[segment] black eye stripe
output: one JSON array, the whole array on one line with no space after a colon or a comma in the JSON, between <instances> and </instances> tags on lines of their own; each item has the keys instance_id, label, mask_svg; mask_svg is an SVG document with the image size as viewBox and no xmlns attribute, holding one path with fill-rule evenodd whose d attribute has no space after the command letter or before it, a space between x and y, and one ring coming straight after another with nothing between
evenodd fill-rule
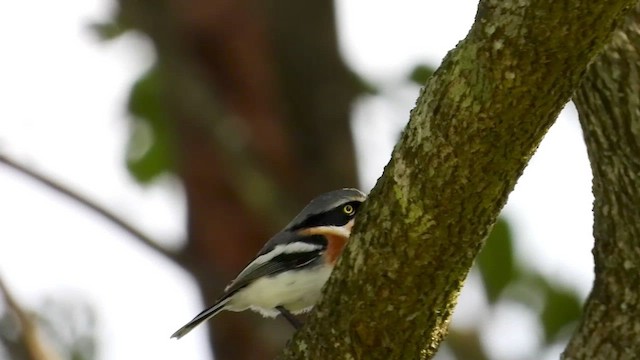
<instances>
[{"instance_id":1,"label":"black eye stripe","mask_svg":"<svg viewBox=\"0 0 640 360\"><path fill-rule=\"evenodd\" d=\"M346 224L356 215L361 203L360 201L352 201L336 207L330 211L324 213L312 215L307 218L302 222L293 226L291 230L296 230L304 228L323 226L342 226ZM353 213L349 214L345 214L343 210L346 205L351 205L354 209Z\"/></svg>"},{"instance_id":2,"label":"black eye stripe","mask_svg":"<svg viewBox=\"0 0 640 360\"><path fill-rule=\"evenodd\" d=\"M353 202L347 203L352 206L353 206L354 211L353 212L354 214L357 213L358 210L362 203L363 202L355 201Z\"/></svg>"}]
</instances>

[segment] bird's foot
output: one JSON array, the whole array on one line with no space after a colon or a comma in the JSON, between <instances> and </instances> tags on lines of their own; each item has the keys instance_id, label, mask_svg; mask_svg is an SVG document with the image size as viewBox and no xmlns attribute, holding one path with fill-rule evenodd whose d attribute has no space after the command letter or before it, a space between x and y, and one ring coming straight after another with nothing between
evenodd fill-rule
<instances>
[{"instance_id":1,"label":"bird's foot","mask_svg":"<svg viewBox=\"0 0 640 360\"><path fill-rule=\"evenodd\" d=\"M297 330L298 330L302 327L303 323L290 312L285 308L282 306L276 306L276 308L291 325Z\"/></svg>"}]
</instances>

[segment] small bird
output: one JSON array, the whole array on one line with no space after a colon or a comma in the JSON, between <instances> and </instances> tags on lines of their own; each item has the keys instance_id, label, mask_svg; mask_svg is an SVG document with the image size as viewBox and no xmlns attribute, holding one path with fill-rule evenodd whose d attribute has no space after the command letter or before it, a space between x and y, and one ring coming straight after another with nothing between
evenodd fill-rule
<instances>
[{"instance_id":1,"label":"small bird","mask_svg":"<svg viewBox=\"0 0 640 360\"><path fill-rule=\"evenodd\" d=\"M356 214L367 196L359 190L347 188L322 194L311 201L286 227L271 238L258 253L255 257L225 289L221 297L211 306L174 333L171 337L179 339L203 322L211 318L223 310L239 312L249 308L260 313L266 317L274 317L281 314L297 329L302 325L294 315L309 311L320 298L321 292L349 238Z\"/></svg>"}]
</instances>

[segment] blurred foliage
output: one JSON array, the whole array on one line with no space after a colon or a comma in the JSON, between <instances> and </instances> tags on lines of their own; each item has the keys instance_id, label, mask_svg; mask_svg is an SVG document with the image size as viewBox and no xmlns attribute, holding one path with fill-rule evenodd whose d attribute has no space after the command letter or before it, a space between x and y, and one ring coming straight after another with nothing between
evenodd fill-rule
<instances>
[{"instance_id":1,"label":"blurred foliage","mask_svg":"<svg viewBox=\"0 0 640 360\"><path fill-rule=\"evenodd\" d=\"M408 79L413 82L420 86L424 86L427 81L431 76L435 70L432 66L420 64L421 65L416 65L410 73Z\"/></svg>"},{"instance_id":2,"label":"blurred foliage","mask_svg":"<svg viewBox=\"0 0 640 360\"><path fill-rule=\"evenodd\" d=\"M50 346L61 359L70 360L91 360L97 358L96 319L92 308L86 301L76 298L69 298L51 297L45 299L42 304L35 309L26 309L30 313L46 346ZM31 360L22 338L20 325L15 315L6 305L0 301L0 359L23 360Z\"/></svg>"},{"instance_id":3,"label":"blurred foliage","mask_svg":"<svg viewBox=\"0 0 640 360\"><path fill-rule=\"evenodd\" d=\"M127 110L130 115L130 129L126 152L126 165L131 175L140 183L144 185L149 184L159 176L173 170L173 156L174 152L173 139L169 126L169 122L162 97L162 84L158 67L155 63L150 69L140 75L130 88L127 105ZM90 29L103 41L112 41L130 30L117 15L113 15L111 20L106 22L97 22L90 25Z\"/></svg>"},{"instance_id":4,"label":"blurred foliage","mask_svg":"<svg viewBox=\"0 0 640 360\"><path fill-rule=\"evenodd\" d=\"M543 351L545 347L567 340L581 315L582 309L582 302L580 296L574 291L554 281L536 270L525 267L522 260L517 257L514 251L514 238L509 224L502 216L495 225L478 257L476 265L483 281L485 294L490 308L499 307L503 301L514 301L525 306L537 315L539 323L544 335L544 342L540 345L539 352Z\"/></svg>"},{"instance_id":5,"label":"blurred foliage","mask_svg":"<svg viewBox=\"0 0 640 360\"><path fill-rule=\"evenodd\" d=\"M96 319L92 307L87 303L79 299L70 299L46 298L42 305L37 311L38 318L43 333L57 345L58 351L62 354L64 358L72 360L87 360L96 358L96 347L97 347L95 335L96 329Z\"/></svg>"},{"instance_id":6,"label":"blurred foliage","mask_svg":"<svg viewBox=\"0 0 640 360\"><path fill-rule=\"evenodd\" d=\"M97 35L101 41L109 41L115 39L123 34L129 30L128 28L124 26L119 22L115 21L107 22L94 23L89 25L91 31Z\"/></svg>"},{"instance_id":7,"label":"blurred foliage","mask_svg":"<svg viewBox=\"0 0 640 360\"><path fill-rule=\"evenodd\" d=\"M93 33L98 36L101 41L110 41L115 39L119 37L131 29L131 27L126 25L121 16L120 12L114 8L111 14L107 20L93 22L89 24L89 31Z\"/></svg>"},{"instance_id":8,"label":"blurred foliage","mask_svg":"<svg viewBox=\"0 0 640 360\"><path fill-rule=\"evenodd\" d=\"M486 352L482 343L479 331L476 327L472 329L452 329L446 339L444 345L455 359L464 360L489 360L490 358ZM436 360L437 360L441 357L436 356Z\"/></svg>"},{"instance_id":9,"label":"blurred foliage","mask_svg":"<svg viewBox=\"0 0 640 360\"><path fill-rule=\"evenodd\" d=\"M570 334L581 315L582 309L582 303L579 297L574 291L553 283L546 279L541 277L536 279L538 291L544 295L544 304L540 314L540 320L544 330L545 340L547 344L549 344L566 339ZM532 283L531 287L536 287Z\"/></svg>"},{"instance_id":10,"label":"blurred foliage","mask_svg":"<svg viewBox=\"0 0 640 360\"><path fill-rule=\"evenodd\" d=\"M360 76L354 72L352 70L351 75L353 76L354 80L358 85L357 84L359 91L360 92L362 96L371 95L378 95L380 92L379 88L371 82L367 81L364 77Z\"/></svg>"},{"instance_id":11,"label":"blurred foliage","mask_svg":"<svg viewBox=\"0 0 640 360\"><path fill-rule=\"evenodd\" d=\"M133 85L129 93L128 106L128 111L132 115L130 136L127 149L127 167L136 180L143 184L148 184L162 174L173 169L173 138L169 126L169 122L162 102L161 83L158 68L154 66L141 76Z\"/></svg>"},{"instance_id":12,"label":"blurred foliage","mask_svg":"<svg viewBox=\"0 0 640 360\"><path fill-rule=\"evenodd\" d=\"M490 304L494 304L506 287L517 279L518 275L515 264L512 242L512 234L509 226L504 218L500 218L495 225L482 251L477 258L477 265L481 275L484 285L485 294Z\"/></svg>"}]
</instances>

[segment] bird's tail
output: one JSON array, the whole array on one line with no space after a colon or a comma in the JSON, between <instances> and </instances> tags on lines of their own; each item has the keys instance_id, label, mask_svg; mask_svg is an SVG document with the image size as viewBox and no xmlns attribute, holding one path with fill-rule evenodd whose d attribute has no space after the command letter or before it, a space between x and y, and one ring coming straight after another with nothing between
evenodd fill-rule
<instances>
[{"instance_id":1,"label":"bird's tail","mask_svg":"<svg viewBox=\"0 0 640 360\"><path fill-rule=\"evenodd\" d=\"M203 311L195 317L195 318L179 329L170 337L179 339L188 333L193 329L203 322L207 320L216 315L224 309L224 307L230 299L229 297L225 297L209 308Z\"/></svg>"}]
</instances>

